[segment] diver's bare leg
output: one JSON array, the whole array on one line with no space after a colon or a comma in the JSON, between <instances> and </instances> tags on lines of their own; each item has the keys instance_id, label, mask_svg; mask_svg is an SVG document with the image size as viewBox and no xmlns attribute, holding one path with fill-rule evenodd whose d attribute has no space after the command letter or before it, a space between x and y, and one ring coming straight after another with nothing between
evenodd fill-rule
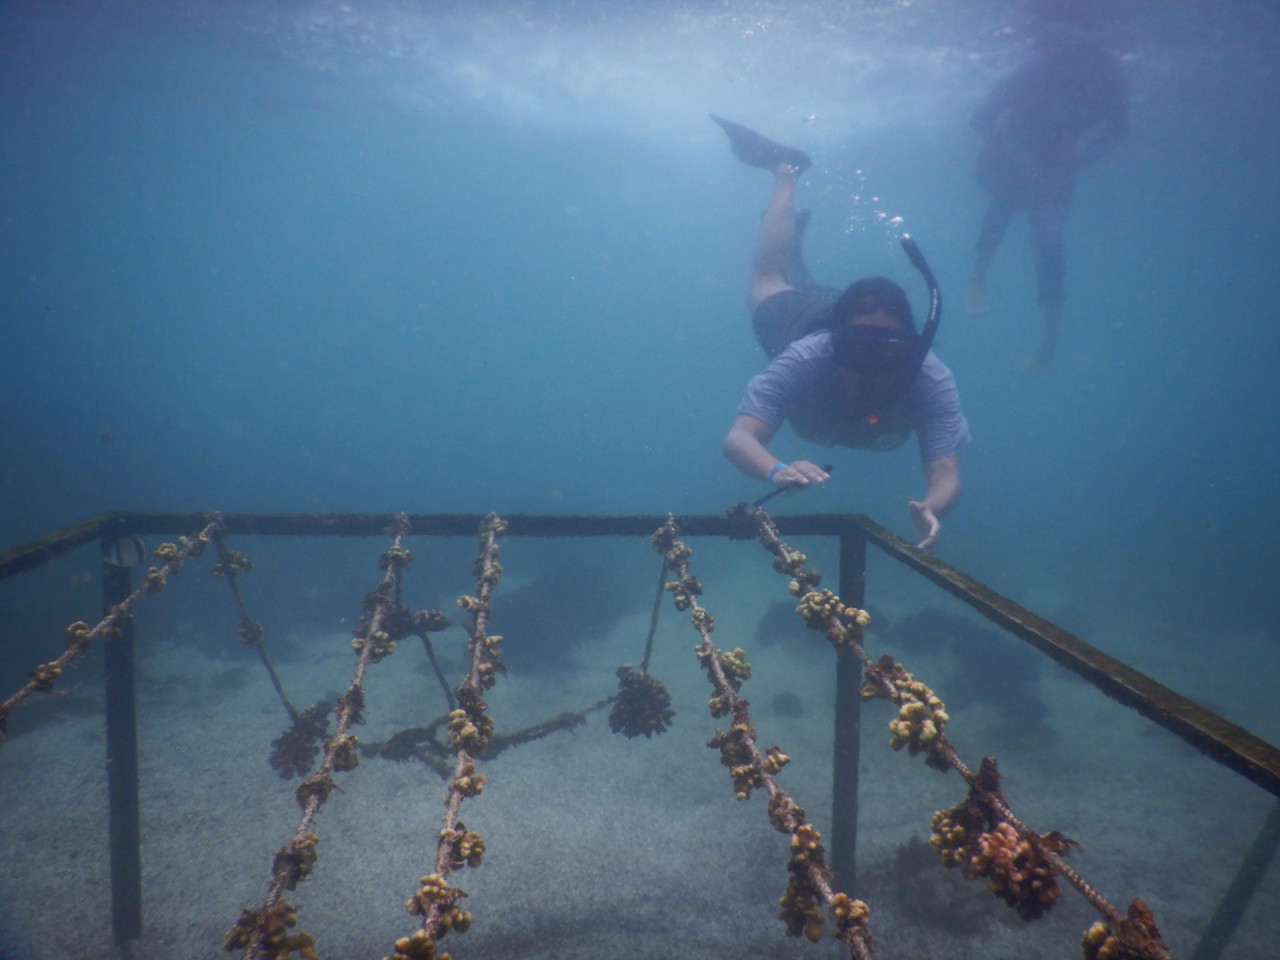
<instances>
[{"instance_id":1,"label":"diver's bare leg","mask_svg":"<svg viewBox=\"0 0 1280 960\"><path fill-rule=\"evenodd\" d=\"M1043 327L1041 343L1026 365L1027 372L1042 372L1050 365L1057 339L1066 296L1064 283L1065 265L1063 246L1063 236L1070 192L1050 195L1032 206L1029 212L1031 239L1035 257L1037 288Z\"/></svg>"},{"instance_id":2,"label":"diver's bare leg","mask_svg":"<svg viewBox=\"0 0 1280 960\"><path fill-rule=\"evenodd\" d=\"M1063 302L1042 302L1040 307L1043 324L1042 339L1036 350L1026 363L1024 368L1027 373L1041 373L1046 371L1050 366L1056 346L1063 309Z\"/></svg>"},{"instance_id":3,"label":"diver's bare leg","mask_svg":"<svg viewBox=\"0 0 1280 960\"><path fill-rule=\"evenodd\" d=\"M976 249L975 259L968 283L965 300L965 312L971 315L985 315L990 311L986 295L986 277L993 258L1016 211L1016 206L998 197L992 196L981 227Z\"/></svg>"},{"instance_id":4,"label":"diver's bare leg","mask_svg":"<svg viewBox=\"0 0 1280 960\"><path fill-rule=\"evenodd\" d=\"M750 305L752 312L765 299L775 293L793 288L785 279L796 240L795 217L795 193L801 169L783 163L774 169L775 183L761 221L750 272Z\"/></svg>"}]
</instances>

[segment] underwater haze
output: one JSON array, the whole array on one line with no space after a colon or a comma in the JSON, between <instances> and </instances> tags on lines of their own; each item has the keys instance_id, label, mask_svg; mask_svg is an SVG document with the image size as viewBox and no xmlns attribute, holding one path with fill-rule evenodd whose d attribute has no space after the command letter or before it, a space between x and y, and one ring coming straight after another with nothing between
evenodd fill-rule
<instances>
[{"instance_id":1,"label":"underwater haze","mask_svg":"<svg viewBox=\"0 0 1280 960\"><path fill-rule=\"evenodd\" d=\"M799 201L816 210L806 250L816 277L834 286L873 272L901 280L922 312L924 293L879 215L900 218L932 260L948 303L936 349L954 371L976 442L964 453L965 500L946 527L942 556L1015 594L1041 580L1067 591L1264 622L1277 610L1262 588L1276 567L1277 377L1277 69L1265 50L1278 22L1272 4L1108 3L1110 43L1122 54L1133 97L1131 137L1081 178L1067 230L1069 301L1058 365L1039 380L1018 370L1037 333L1026 225L1016 222L995 262L991 316L970 319L958 308L984 199L971 176L977 143L967 119L978 99L1026 50L1026 9L1018 3L127 3L6 3L0 10L4 270L0 275L4 328L0 538L11 544L108 507L155 509L708 513L757 492L718 452L746 380L764 364L745 311L745 273L769 178L734 161L708 112L729 116L803 148L816 159ZM919 465L906 449L888 457L836 450L837 477L822 494L793 498L787 509L866 511L904 534ZM793 439L780 452L821 457Z\"/></svg>"},{"instance_id":2,"label":"underwater haze","mask_svg":"<svg viewBox=\"0 0 1280 960\"><path fill-rule=\"evenodd\" d=\"M712 515L770 489L736 471L719 449L749 379L766 365L747 313L747 269L771 178L735 159L709 113L733 119L811 155L798 203L814 211L804 247L812 274L832 287L878 273L902 283L920 317L928 294L898 243L909 232L937 271L945 307L934 350L953 371L974 440L960 456L965 492L943 527L940 558L1275 742L1280 478L1280 68L1274 55L1280 9L1274 2L1110 0L1096 26L1121 63L1132 96L1129 137L1080 176L1066 228L1067 302L1054 366L1037 376L1021 369L1040 332L1026 218L1015 220L991 268L989 315L967 316L963 297L986 200L975 179L974 106L1027 55L1034 3L994 0L732 2L143 0L0 3L0 504L0 546L16 545L104 510ZM888 454L812 446L785 429L770 446L780 457L835 465L825 487L771 501L778 513L862 512L909 538L908 502L924 493L914 442ZM88 587L70 599L53 592L15 622L52 624L93 613ZM31 668L27 638L6 630L0 698ZM339 608L358 616L359 589L347 597L308 595L333 625ZM373 564L350 559L351 580L364 588ZM3 584L6 604L25 590L21 578Z\"/></svg>"},{"instance_id":3,"label":"underwater haze","mask_svg":"<svg viewBox=\"0 0 1280 960\"><path fill-rule=\"evenodd\" d=\"M1276 381L1278 70L1266 50L1280 18L1270 3L1108 3L1105 36L1122 58L1133 100L1130 138L1081 177L1066 234L1069 298L1058 362L1047 377L1028 378L1018 368L1036 340L1035 300L1025 223L1016 221L994 264L991 315L972 319L959 309L984 198L971 176L978 143L967 122L976 101L1026 53L1028 7L1018 3L117 3L7 3L0 7L3 314L0 541L12 544L106 508L339 511L712 512L758 493L718 452L746 380L764 364L745 311L745 273L769 178L734 161L708 112L731 116L814 156L799 202L815 211L806 251L815 276L833 286L872 272L901 280L922 313L924 291L894 242L908 229L933 261L947 305L936 349L954 371L976 442L963 454L964 502L946 526L941 556L1016 596L1036 587L1140 607L1269 625L1279 610L1267 583L1280 555L1267 522L1279 514ZM905 534L919 466L907 449L890 456L836 450L834 482L784 509L867 512ZM792 437L777 449L784 458L822 454Z\"/></svg>"}]
</instances>

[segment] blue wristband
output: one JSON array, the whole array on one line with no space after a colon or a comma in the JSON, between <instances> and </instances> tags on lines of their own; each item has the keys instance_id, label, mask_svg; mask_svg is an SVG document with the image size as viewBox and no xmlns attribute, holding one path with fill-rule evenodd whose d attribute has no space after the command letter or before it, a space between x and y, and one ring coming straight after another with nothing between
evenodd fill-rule
<instances>
[{"instance_id":1,"label":"blue wristband","mask_svg":"<svg viewBox=\"0 0 1280 960\"><path fill-rule=\"evenodd\" d=\"M776 475L779 471L790 466L790 464L779 461L769 472L767 476L767 481L771 483L773 482Z\"/></svg>"}]
</instances>

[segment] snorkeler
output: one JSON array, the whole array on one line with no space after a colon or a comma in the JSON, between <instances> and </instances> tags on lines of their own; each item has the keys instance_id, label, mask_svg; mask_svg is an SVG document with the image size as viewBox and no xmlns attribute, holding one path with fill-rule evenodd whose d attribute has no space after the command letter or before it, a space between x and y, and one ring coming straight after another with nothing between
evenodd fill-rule
<instances>
[{"instance_id":1,"label":"snorkeler","mask_svg":"<svg viewBox=\"0 0 1280 960\"><path fill-rule=\"evenodd\" d=\"M899 447L916 432L926 481L925 496L908 504L920 549L932 550L938 541L941 520L953 509L961 488L957 455L971 438L951 373L929 349L939 321L940 301L933 275L913 241L904 237L903 247L930 287L931 309L924 331L917 331L908 299L900 286L884 277L861 278L843 291L813 284L799 254L799 236L806 219L795 212L795 192L800 176L811 163L803 152L775 143L748 128L712 115L725 131L737 159L773 173L775 183L761 222L750 273L750 304L755 335L772 362L748 384L735 420L721 446L726 456L744 473L782 488L797 490L828 480L828 472L809 460L782 461L767 449L785 420L801 438L825 446L837 445L884 452Z\"/></svg>"},{"instance_id":2,"label":"snorkeler","mask_svg":"<svg viewBox=\"0 0 1280 960\"><path fill-rule=\"evenodd\" d=\"M977 165L977 181L990 198L979 236L966 298L966 312L976 315L987 314L986 279L988 268L1013 216L1025 210L1029 219L1043 332L1040 344L1026 365L1029 371L1044 370L1052 359L1065 302L1063 232L1077 172L1096 161L1128 133L1128 92L1117 60L1090 36L1084 14L1064 2L1057 13L1046 13L1033 25L1035 46L1031 58L998 84L977 107L971 121L984 143Z\"/></svg>"}]
</instances>

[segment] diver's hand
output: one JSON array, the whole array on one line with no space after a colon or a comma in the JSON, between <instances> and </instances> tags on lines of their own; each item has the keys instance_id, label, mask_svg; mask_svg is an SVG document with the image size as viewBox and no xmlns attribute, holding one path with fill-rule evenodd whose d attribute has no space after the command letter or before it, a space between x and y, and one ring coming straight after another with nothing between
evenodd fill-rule
<instances>
[{"instance_id":1,"label":"diver's hand","mask_svg":"<svg viewBox=\"0 0 1280 960\"><path fill-rule=\"evenodd\" d=\"M796 490L803 489L814 483L820 484L826 481L829 475L823 468L809 461L797 460L777 471L772 480L775 487L784 487Z\"/></svg>"},{"instance_id":2,"label":"diver's hand","mask_svg":"<svg viewBox=\"0 0 1280 960\"><path fill-rule=\"evenodd\" d=\"M938 541L940 532L940 522L931 508L921 501L911 501L909 506L912 522L919 540L916 548L932 553Z\"/></svg>"}]
</instances>

